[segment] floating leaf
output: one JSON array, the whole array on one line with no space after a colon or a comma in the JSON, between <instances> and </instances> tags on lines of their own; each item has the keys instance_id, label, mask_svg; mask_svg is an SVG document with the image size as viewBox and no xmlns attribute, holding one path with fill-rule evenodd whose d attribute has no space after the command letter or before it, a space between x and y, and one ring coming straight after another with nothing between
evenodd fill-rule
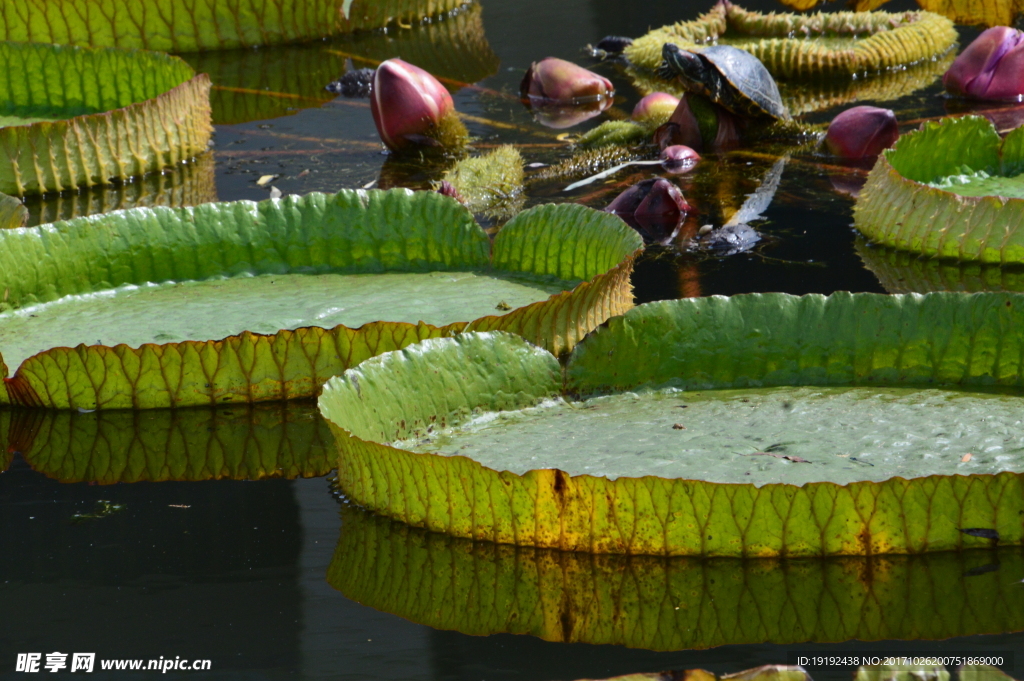
<instances>
[{"instance_id":1,"label":"floating leaf","mask_svg":"<svg viewBox=\"0 0 1024 681\"><path fill-rule=\"evenodd\" d=\"M134 50L81 48L46 44L0 42L0 90L8 94L0 106L0 139L0 192L19 196L94 186L116 178L125 179L175 165L205 151L211 134L208 76L195 74L182 60L164 54Z\"/></svg>"},{"instance_id":2,"label":"floating leaf","mask_svg":"<svg viewBox=\"0 0 1024 681\"><path fill-rule=\"evenodd\" d=\"M512 330L560 355L604 320L633 306L629 277L640 238L617 218L576 205L543 206L521 213L504 228L491 250L487 236L457 202L431 192L345 191L332 196L318 194L267 201L208 204L194 208L133 210L35 228L0 231L0 346L9 364L22 366L0 394L0 403L67 408L145 408L275 400L314 396L325 379L378 353L468 328ZM495 316L499 301L513 301L517 310Z\"/></svg>"},{"instance_id":3,"label":"floating leaf","mask_svg":"<svg viewBox=\"0 0 1024 681\"><path fill-rule=\"evenodd\" d=\"M834 12L809 15L753 12L723 0L696 20L661 27L634 41L625 51L625 56L635 65L652 72L661 64L663 43L669 42L684 47L695 47L711 41L733 45L751 52L778 78L805 78L873 73L934 58L945 53L953 47L958 37L951 21L932 12Z\"/></svg>"},{"instance_id":4,"label":"floating leaf","mask_svg":"<svg viewBox=\"0 0 1024 681\"><path fill-rule=\"evenodd\" d=\"M783 80L777 83L784 102L791 114L795 115L832 108L864 100L871 100L879 103L900 99L936 82L949 67L957 55L955 50L949 50L946 54L895 70L888 70L853 79L836 78L801 80ZM679 83L661 80L645 68L627 67L626 71L642 93L662 91L681 96L686 92Z\"/></svg>"},{"instance_id":5,"label":"floating leaf","mask_svg":"<svg viewBox=\"0 0 1024 681\"><path fill-rule=\"evenodd\" d=\"M62 482L86 482L104 484L141 481L291 478L325 476L335 465L330 431L310 402L283 403L168 410L129 411L123 410L89 412L42 410L0 410L0 451L18 452L34 470Z\"/></svg>"},{"instance_id":6,"label":"floating leaf","mask_svg":"<svg viewBox=\"0 0 1024 681\"><path fill-rule=\"evenodd\" d=\"M854 208L855 226L870 240L890 247L930 256L1003 264L1024 262L1024 230L1019 229L1024 210L1024 128L1019 128L1002 140L991 123L978 115L926 123L921 130L903 135L892 148L880 155ZM1010 196L991 195L1000 191Z\"/></svg>"},{"instance_id":7,"label":"floating leaf","mask_svg":"<svg viewBox=\"0 0 1024 681\"><path fill-rule=\"evenodd\" d=\"M465 4L465 0L285 0L269 4L256 0L239 0L229 3L212 0L201 0L185 5L173 0L6 0L4 13L0 13L0 38L13 41L34 41L72 45L140 48L165 52L186 52L317 40L336 34L383 27L393 22L401 24L443 15Z\"/></svg>"},{"instance_id":8,"label":"floating leaf","mask_svg":"<svg viewBox=\"0 0 1024 681\"><path fill-rule=\"evenodd\" d=\"M849 401L871 396L849 411L870 418L862 409L903 394L906 406L946 399L950 416L955 400L967 400L956 418L997 408L995 401L968 407L975 400L997 399L1004 420L1019 411L1018 398L980 395L883 393L882 386L996 387L1018 391L1024 386L1023 347L1017 331L1024 323L1024 310L1015 296L1002 294L901 297L838 293L828 297L769 294L651 303L611 319L575 349L566 368L564 387L553 382L551 358L508 336L464 336L378 357L328 382L320 400L321 412L332 422L339 450L339 486L358 504L408 523L464 537L569 550L674 555L802 556L916 553L982 545L990 540L963 534L958 528L985 527L998 532L1003 545L1024 541L1024 473L1013 469L1021 464L992 459L981 475L960 475L960 448L942 469L935 463L915 468L910 457L865 461L860 449L829 453L830 465L788 461L760 480L729 468L715 474L660 476L609 447L614 441L596 421L592 438L580 430L592 402L538 410L538 414L578 412L555 425L548 420L545 445L533 446L505 426L528 420L518 413L483 422L505 445L516 442L532 452L529 458L489 445L433 455L442 439L456 447L464 443L451 428L479 412L516 412L557 396L597 396L641 390L652 399L671 399L649 391L664 387L693 391L809 385L871 385L872 391L843 391ZM657 466L659 449L645 412L615 436L628 443L641 429ZM832 398L828 390L816 397L795 391L768 392L778 405L763 416L773 424L793 405L782 402L790 393L809 403ZM732 405L718 420L720 429L735 430L740 407ZM561 451L580 458L567 473L549 459ZM594 463L587 441L600 442L610 464ZM500 464L481 464L475 450L506 457ZM670 457L677 467L694 464L686 457ZM667 408L666 425L679 414ZM682 438L666 428L660 437Z\"/></svg>"},{"instance_id":9,"label":"floating leaf","mask_svg":"<svg viewBox=\"0 0 1024 681\"><path fill-rule=\"evenodd\" d=\"M965 579L965 571L996 558L1010 575L1024 571L1024 559L1017 548L927 554L816 559L705 559L576 553L467 540L419 529L349 506L342 506L342 531L326 578L331 585L352 600L436 629L454 630L470 635L527 634L550 641L621 645L667 652L739 644L939 639L1024 630L1024 590L994 572Z\"/></svg>"}]
</instances>

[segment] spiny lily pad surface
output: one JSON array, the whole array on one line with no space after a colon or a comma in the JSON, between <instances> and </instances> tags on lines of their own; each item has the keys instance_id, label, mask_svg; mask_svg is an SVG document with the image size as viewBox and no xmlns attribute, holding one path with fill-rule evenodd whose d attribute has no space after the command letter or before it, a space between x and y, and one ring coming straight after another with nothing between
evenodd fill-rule
<instances>
[{"instance_id":1,"label":"spiny lily pad surface","mask_svg":"<svg viewBox=\"0 0 1024 681\"><path fill-rule=\"evenodd\" d=\"M563 374L555 357L512 336L476 334L431 341L372 360L330 381L320 399L321 411L332 423L339 451L339 487L357 503L410 524L465 537L567 550L666 555L751 556L865 555L924 552L1023 542L1024 534L1024 438L1017 429L1024 384L1024 299L1009 294L904 296L761 294L651 303L612 319L573 350Z\"/></svg>"},{"instance_id":2,"label":"spiny lily pad surface","mask_svg":"<svg viewBox=\"0 0 1024 681\"><path fill-rule=\"evenodd\" d=\"M0 450L18 452L34 470L62 482L83 482L102 484L149 481L195 481L219 479L250 480L323 476L334 468L334 456L330 432L311 401L295 401L280 403L140 411L120 410L87 412L26 409L0 411Z\"/></svg>"},{"instance_id":3,"label":"spiny lily pad surface","mask_svg":"<svg viewBox=\"0 0 1024 681\"><path fill-rule=\"evenodd\" d=\"M625 56L636 66L653 71L661 64L663 43L669 42L687 48L713 43L732 45L751 52L778 78L800 78L862 74L913 64L942 55L952 48L958 38L953 23L944 17L930 12L841 12L804 15L781 13L764 14L747 10L723 0L709 12L692 22L683 22L658 28L633 42L625 51Z\"/></svg>"},{"instance_id":4,"label":"spiny lily pad surface","mask_svg":"<svg viewBox=\"0 0 1024 681\"><path fill-rule=\"evenodd\" d=\"M181 163L206 150L211 134L208 76L195 74L183 60L165 54L112 48L96 49L36 43L0 42L0 154L0 192L17 195L57 192L108 183L111 179L126 179Z\"/></svg>"},{"instance_id":5,"label":"spiny lily pad surface","mask_svg":"<svg viewBox=\"0 0 1024 681\"><path fill-rule=\"evenodd\" d=\"M926 123L922 130L904 134L892 148L880 155L854 208L855 225L869 240L894 248L929 256L993 263L1024 263L1024 231L1019 228L1024 215L1024 128L1018 128L1002 139L988 120L979 116L964 117Z\"/></svg>"},{"instance_id":6,"label":"spiny lily pad surface","mask_svg":"<svg viewBox=\"0 0 1024 681\"><path fill-rule=\"evenodd\" d=\"M256 0L199 0L185 4L177 0L5 0L5 12L0 13L0 38L15 41L33 41L74 45L126 47L173 52L185 52L308 41L357 30L382 28L393 22L407 23L445 14L466 4L465 0L283 0L267 3Z\"/></svg>"},{"instance_id":7,"label":"spiny lily pad surface","mask_svg":"<svg viewBox=\"0 0 1024 681\"><path fill-rule=\"evenodd\" d=\"M3 384L0 403L63 408L144 408L274 400L313 396L326 379L371 356L427 338L453 334L468 329L508 329L561 354L604 320L633 306L629 275L640 238L617 217L577 205L540 206L520 214L503 228L492 244L462 205L435 192L345 190L335 195L312 194L276 200L211 204L181 209L137 209L39 227L0 231L0 361L21 369Z\"/></svg>"},{"instance_id":8,"label":"spiny lily pad surface","mask_svg":"<svg viewBox=\"0 0 1024 681\"><path fill-rule=\"evenodd\" d=\"M342 506L342 530L326 579L336 589L359 603L438 629L455 630L469 635L528 634L550 641L618 645L664 651L767 642L778 644L856 640L937 639L1024 630L1024 593L1008 577L1024 570L1024 558L1016 547L906 556L886 556L791 560L631 556L565 552L462 539L409 526L350 506Z\"/></svg>"},{"instance_id":9,"label":"spiny lily pad surface","mask_svg":"<svg viewBox=\"0 0 1024 681\"><path fill-rule=\"evenodd\" d=\"M959 24L994 26L1004 26L1013 25L1014 21L1024 8L1024 4L1019 0L918 0L918 4L922 9L942 15ZM820 5L822 0L779 0L785 5L797 11L806 11ZM859 11L874 10L888 2L888 0L855 0L850 6Z\"/></svg>"}]
</instances>

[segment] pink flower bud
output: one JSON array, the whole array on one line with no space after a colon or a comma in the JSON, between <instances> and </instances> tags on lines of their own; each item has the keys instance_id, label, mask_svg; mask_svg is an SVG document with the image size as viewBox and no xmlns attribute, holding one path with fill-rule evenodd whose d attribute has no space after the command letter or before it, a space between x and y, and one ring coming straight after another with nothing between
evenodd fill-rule
<instances>
[{"instance_id":1,"label":"pink flower bud","mask_svg":"<svg viewBox=\"0 0 1024 681\"><path fill-rule=\"evenodd\" d=\"M563 104L579 104L610 99L614 96L614 89L610 81L599 75L565 60L550 57L533 63L521 82L521 96L525 98L546 100Z\"/></svg>"},{"instance_id":2,"label":"pink flower bud","mask_svg":"<svg viewBox=\"0 0 1024 681\"><path fill-rule=\"evenodd\" d=\"M373 80L371 110L379 135L386 146L395 151L410 144L438 144L427 135L445 115L454 112L454 104L451 96L441 83L427 71L396 58L385 61L376 69Z\"/></svg>"},{"instance_id":3,"label":"pink flower bud","mask_svg":"<svg viewBox=\"0 0 1024 681\"><path fill-rule=\"evenodd\" d=\"M679 174L687 172L693 168L700 160L700 155L690 147L683 145L672 145L663 149L660 155L663 160L662 166L669 172L675 174Z\"/></svg>"},{"instance_id":4,"label":"pink flower bud","mask_svg":"<svg viewBox=\"0 0 1024 681\"><path fill-rule=\"evenodd\" d=\"M1007 100L1020 101L1024 96L1024 33L1004 26L986 29L957 57L943 77L943 86L952 94L980 100Z\"/></svg>"},{"instance_id":5,"label":"pink flower bud","mask_svg":"<svg viewBox=\"0 0 1024 681\"><path fill-rule=\"evenodd\" d=\"M637 103L632 112L631 117L634 121L642 122L654 120L665 121L670 117L679 104L679 99L669 94L661 92L655 92L645 96Z\"/></svg>"},{"instance_id":6,"label":"pink flower bud","mask_svg":"<svg viewBox=\"0 0 1024 681\"><path fill-rule=\"evenodd\" d=\"M891 110L868 106L857 106L840 113L830 123L825 139L825 144L832 153L840 158L853 159L876 156L895 142L899 135L897 120L895 115Z\"/></svg>"}]
</instances>

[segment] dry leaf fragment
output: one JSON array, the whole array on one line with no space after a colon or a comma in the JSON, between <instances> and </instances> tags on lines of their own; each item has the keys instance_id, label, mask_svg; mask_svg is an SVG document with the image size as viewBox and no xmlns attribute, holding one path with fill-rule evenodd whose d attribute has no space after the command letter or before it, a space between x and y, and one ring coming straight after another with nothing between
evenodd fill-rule
<instances>
[{"instance_id":1,"label":"dry leaf fragment","mask_svg":"<svg viewBox=\"0 0 1024 681\"><path fill-rule=\"evenodd\" d=\"M775 458L784 459L792 462L801 463L810 463L810 461L798 456L792 455L785 455L773 452L756 452L748 455L749 456L770 456Z\"/></svg>"},{"instance_id":2,"label":"dry leaf fragment","mask_svg":"<svg viewBox=\"0 0 1024 681\"><path fill-rule=\"evenodd\" d=\"M268 184L279 177L279 174L262 175L255 183L259 186L264 186Z\"/></svg>"},{"instance_id":3,"label":"dry leaf fragment","mask_svg":"<svg viewBox=\"0 0 1024 681\"><path fill-rule=\"evenodd\" d=\"M686 430L685 426L679 423L675 423L672 427L673 429L680 430Z\"/></svg>"}]
</instances>

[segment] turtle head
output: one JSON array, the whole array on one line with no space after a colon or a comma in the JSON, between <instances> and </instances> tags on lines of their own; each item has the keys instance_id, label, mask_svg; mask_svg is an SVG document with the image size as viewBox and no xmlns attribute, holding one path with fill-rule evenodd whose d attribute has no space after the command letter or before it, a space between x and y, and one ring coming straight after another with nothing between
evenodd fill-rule
<instances>
[{"instance_id":1,"label":"turtle head","mask_svg":"<svg viewBox=\"0 0 1024 681\"><path fill-rule=\"evenodd\" d=\"M669 79L677 77L688 91L706 95L709 90L707 81L709 76L707 65L697 54L671 43L665 43L662 50L663 62L658 71L659 76Z\"/></svg>"}]
</instances>

